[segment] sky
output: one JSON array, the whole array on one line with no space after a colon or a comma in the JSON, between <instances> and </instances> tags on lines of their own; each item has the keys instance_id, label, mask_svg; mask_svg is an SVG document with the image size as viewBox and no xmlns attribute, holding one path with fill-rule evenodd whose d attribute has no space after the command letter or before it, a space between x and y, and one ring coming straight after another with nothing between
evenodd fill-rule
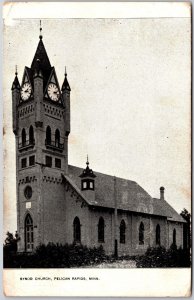
<instances>
[{"instance_id":1,"label":"sky","mask_svg":"<svg viewBox=\"0 0 194 300\"><path fill-rule=\"evenodd\" d=\"M96 171L136 181L153 197L159 197L159 186L165 186L165 199L180 213L183 208L190 210L191 203L190 184L190 105L191 101L190 88L191 74L190 47L190 20L186 18L167 18L157 19L153 18L109 19L42 19L42 26L43 41L52 66L54 65L60 86L63 82L66 65L68 80L71 87L71 132L69 138L69 164L84 168L88 153L91 168ZM25 65L30 66L39 41L39 19L17 19L4 25L4 80L3 84L4 106L4 232L9 231L14 232L16 227L15 137L12 131L12 114L11 87L14 79L15 65L18 65L18 77L21 82Z\"/></svg>"}]
</instances>

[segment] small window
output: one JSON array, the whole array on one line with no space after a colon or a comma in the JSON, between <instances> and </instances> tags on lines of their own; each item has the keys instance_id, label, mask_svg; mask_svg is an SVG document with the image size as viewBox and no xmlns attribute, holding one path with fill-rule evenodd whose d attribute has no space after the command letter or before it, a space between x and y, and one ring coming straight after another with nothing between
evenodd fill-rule
<instances>
[{"instance_id":1,"label":"small window","mask_svg":"<svg viewBox=\"0 0 194 300\"><path fill-rule=\"evenodd\" d=\"M83 189L86 189L87 187L87 182L83 182Z\"/></svg>"},{"instance_id":2,"label":"small window","mask_svg":"<svg viewBox=\"0 0 194 300\"><path fill-rule=\"evenodd\" d=\"M22 145L23 147L26 146L26 132L24 128L22 130Z\"/></svg>"},{"instance_id":3,"label":"small window","mask_svg":"<svg viewBox=\"0 0 194 300\"><path fill-rule=\"evenodd\" d=\"M61 168L61 159L55 158L55 167L57 168Z\"/></svg>"},{"instance_id":4,"label":"small window","mask_svg":"<svg viewBox=\"0 0 194 300\"><path fill-rule=\"evenodd\" d=\"M31 166L35 165L35 156L33 155L34 156L30 156L29 159L29 166Z\"/></svg>"},{"instance_id":5,"label":"small window","mask_svg":"<svg viewBox=\"0 0 194 300\"><path fill-rule=\"evenodd\" d=\"M52 157L48 156L46 156L46 166L48 167L52 167Z\"/></svg>"},{"instance_id":6,"label":"small window","mask_svg":"<svg viewBox=\"0 0 194 300\"><path fill-rule=\"evenodd\" d=\"M57 129L56 128L55 135L55 146L58 147L59 147L60 141L60 131Z\"/></svg>"},{"instance_id":7,"label":"small window","mask_svg":"<svg viewBox=\"0 0 194 300\"><path fill-rule=\"evenodd\" d=\"M90 189L93 189L93 182L90 182Z\"/></svg>"},{"instance_id":8,"label":"small window","mask_svg":"<svg viewBox=\"0 0 194 300\"><path fill-rule=\"evenodd\" d=\"M29 131L29 144L32 145L34 144L34 131L32 126L30 126Z\"/></svg>"},{"instance_id":9,"label":"small window","mask_svg":"<svg viewBox=\"0 0 194 300\"><path fill-rule=\"evenodd\" d=\"M26 168L27 164L27 160L28 159L24 158L21 160L21 166L22 168Z\"/></svg>"},{"instance_id":10,"label":"small window","mask_svg":"<svg viewBox=\"0 0 194 300\"><path fill-rule=\"evenodd\" d=\"M46 133L46 144L50 145L51 143L51 130L50 126L47 126Z\"/></svg>"}]
</instances>

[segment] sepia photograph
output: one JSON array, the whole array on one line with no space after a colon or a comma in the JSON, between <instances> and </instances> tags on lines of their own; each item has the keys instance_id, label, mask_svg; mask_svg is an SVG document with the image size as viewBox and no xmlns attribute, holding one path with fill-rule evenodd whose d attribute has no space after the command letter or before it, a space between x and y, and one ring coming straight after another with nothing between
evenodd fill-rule
<instances>
[{"instance_id":1,"label":"sepia photograph","mask_svg":"<svg viewBox=\"0 0 194 300\"><path fill-rule=\"evenodd\" d=\"M33 16L27 18L7 15L11 7L5 5L3 62L4 66L3 93L4 99L4 220L3 266L5 273L4 280L12 272L26 269L33 273L43 269L45 281L100 281L100 277L95 275L90 277L73 274L65 277L47 275L44 269L62 269L103 271L107 269L131 272L147 270L151 272L176 268L191 273L191 28L190 5L181 3L176 7L170 7L171 16L156 16L148 14L111 17L94 16L88 17L44 17ZM18 275L18 281L35 281L38 275ZM187 289L185 296L189 294L190 283L188 274ZM14 294L34 296L20 291ZM126 296L132 295L127 291Z\"/></svg>"}]
</instances>

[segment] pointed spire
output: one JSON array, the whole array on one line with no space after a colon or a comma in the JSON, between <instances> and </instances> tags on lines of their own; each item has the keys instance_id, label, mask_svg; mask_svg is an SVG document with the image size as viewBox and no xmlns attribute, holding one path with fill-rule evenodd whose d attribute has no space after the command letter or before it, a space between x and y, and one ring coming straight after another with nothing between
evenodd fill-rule
<instances>
[{"instance_id":1,"label":"pointed spire","mask_svg":"<svg viewBox=\"0 0 194 300\"><path fill-rule=\"evenodd\" d=\"M41 20L40 21L40 35L39 36L40 40L43 38L42 33Z\"/></svg>"},{"instance_id":2,"label":"pointed spire","mask_svg":"<svg viewBox=\"0 0 194 300\"><path fill-rule=\"evenodd\" d=\"M40 69L44 72L42 73L47 73L49 70L49 74L50 76L51 66L51 65L46 51L41 37L42 37L40 34L40 42L39 40L38 46L31 65L31 69L34 71L36 68L37 70L37 61L39 65L39 69Z\"/></svg>"},{"instance_id":3,"label":"pointed spire","mask_svg":"<svg viewBox=\"0 0 194 300\"><path fill-rule=\"evenodd\" d=\"M65 91L65 90L70 92L71 90L70 86L67 79L67 74L66 65L65 68L65 77L62 87L61 91L62 89L62 92Z\"/></svg>"},{"instance_id":4,"label":"pointed spire","mask_svg":"<svg viewBox=\"0 0 194 300\"><path fill-rule=\"evenodd\" d=\"M15 67L15 78L12 85L12 90L16 89L20 89L20 85L17 75L18 75L17 68L17 64Z\"/></svg>"},{"instance_id":5,"label":"pointed spire","mask_svg":"<svg viewBox=\"0 0 194 300\"><path fill-rule=\"evenodd\" d=\"M80 178L85 177L91 177L95 178L96 176L93 172L93 170L89 168L89 161L88 156L87 154L87 158L86 165L87 165L85 169L84 169L82 173L79 177L82 177Z\"/></svg>"},{"instance_id":6,"label":"pointed spire","mask_svg":"<svg viewBox=\"0 0 194 300\"><path fill-rule=\"evenodd\" d=\"M87 159L86 164L88 168L89 166L88 153L87 155Z\"/></svg>"}]
</instances>

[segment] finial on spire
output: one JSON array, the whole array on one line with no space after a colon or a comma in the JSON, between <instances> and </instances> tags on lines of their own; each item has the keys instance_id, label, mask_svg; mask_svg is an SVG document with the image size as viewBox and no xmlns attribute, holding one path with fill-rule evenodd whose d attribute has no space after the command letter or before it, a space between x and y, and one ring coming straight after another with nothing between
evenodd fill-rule
<instances>
[{"instance_id":1,"label":"finial on spire","mask_svg":"<svg viewBox=\"0 0 194 300\"><path fill-rule=\"evenodd\" d=\"M15 67L15 75L17 76L18 75L17 68L17 64Z\"/></svg>"},{"instance_id":2,"label":"finial on spire","mask_svg":"<svg viewBox=\"0 0 194 300\"><path fill-rule=\"evenodd\" d=\"M87 153L87 163L86 161L87 168L89 166L89 162L88 155Z\"/></svg>"},{"instance_id":3,"label":"finial on spire","mask_svg":"<svg viewBox=\"0 0 194 300\"><path fill-rule=\"evenodd\" d=\"M65 67L65 77L67 77L66 66Z\"/></svg>"},{"instance_id":4,"label":"finial on spire","mask_svg":"<svg viewBox=\"0 0 194 300\"><path fill-rule=\"evenodd\" d=\"M42 33L41 20L40 21L40 33L39 38L42 39Z\"/></svg>"}]
</instances>

